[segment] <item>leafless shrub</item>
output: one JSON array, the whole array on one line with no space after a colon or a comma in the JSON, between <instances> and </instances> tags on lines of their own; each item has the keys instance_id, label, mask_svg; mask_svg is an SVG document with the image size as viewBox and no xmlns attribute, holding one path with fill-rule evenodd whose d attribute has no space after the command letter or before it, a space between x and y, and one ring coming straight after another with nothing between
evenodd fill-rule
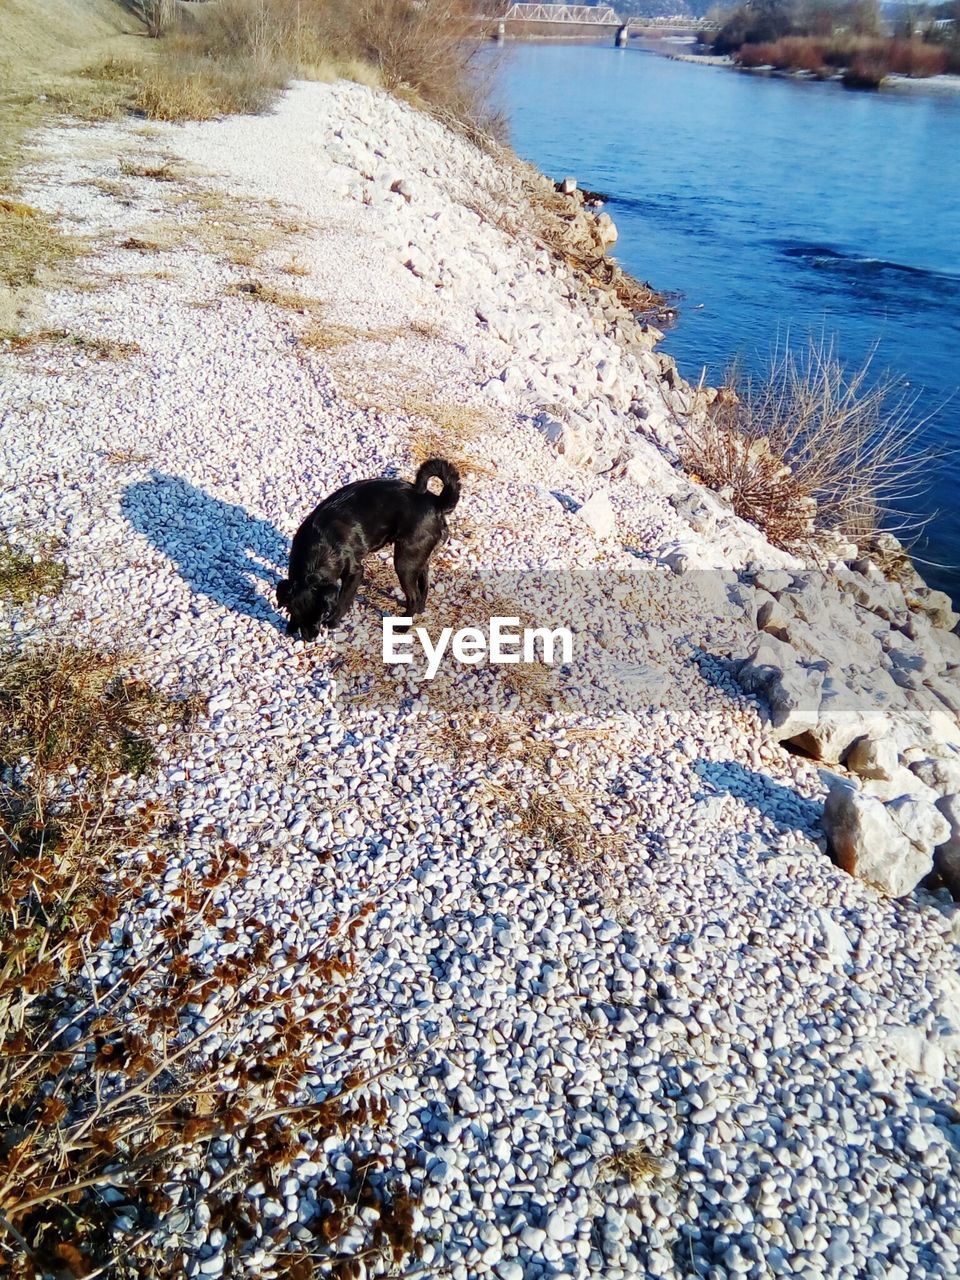
<instances>
[{"instance_id":1,"label":"leafless shrub","mask_svg":"<svg viewBox=\"0 0 960 1280\"><path fill-rule=\"evenodd\" d=\"M912 405L888 382L870 384L870 362L849 376L831 346L812 342L799 357L787 347L776 352L762 381L748 378L726 388L706 415L694 415L682 425L681 457L686 468L710 488L726 494L737 515L762 529L775 545L793 549L816 544L818 536L835 532L855 542L867 541L879 527L908 529L912 521L906 505L921 492L925 459L914 450L919 426L910 424Z\"/></svg>"}]
</instances>

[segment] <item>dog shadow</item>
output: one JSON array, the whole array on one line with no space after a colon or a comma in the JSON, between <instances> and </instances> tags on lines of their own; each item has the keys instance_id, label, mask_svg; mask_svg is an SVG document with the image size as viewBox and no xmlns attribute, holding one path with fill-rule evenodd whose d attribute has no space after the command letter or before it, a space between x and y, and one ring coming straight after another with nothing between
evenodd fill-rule
<instances>
[{"instance_id":1,"label":"dog shadow","mask_svg":"<svg viewBox=\"0 0 960 1280\"><path fill-rule=\"evenodd\" d=\"M213 497L181 478L153 470L149 479L130 484L122 495L121 510L133 529L144 536L176 565L178 572L194 591L240 615L267 622L285 632L285 621L255 584L268 583L272 593L280 577L277 566L286 564L290 542L269 522L249 515L242 507Z\"/></svg>"}]
</instances>

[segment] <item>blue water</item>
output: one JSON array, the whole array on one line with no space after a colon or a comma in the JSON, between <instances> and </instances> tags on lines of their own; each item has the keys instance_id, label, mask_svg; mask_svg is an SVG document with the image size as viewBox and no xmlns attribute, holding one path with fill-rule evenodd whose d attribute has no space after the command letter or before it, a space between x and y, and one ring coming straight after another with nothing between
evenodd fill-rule
<instances>
[{"instance_id":1,"label":"blue water","mask_svg":"<svg viewBox=\"0 0 960 1280\"><path fill-rule=\"evenodd\" d=\"M665 291L680 291L679 319L661 348L674 355L687 379L719 379L737 355L748 370L762 370L779 335L802 347L808 336L834 338L846 366L858 368L876 347L872 369L904 380L916 402L912 416L924 420L923 445L933 451L926 490L911 505L930 520L914 551L925 578L960 599L960 497L955 492L960 424L960 97L853 93L836 86L740 75L730 70L675 62L635 49L594 46L517 45L509 47L498 72L498 88L516 151L554 177L575 174L581 185L610 195L607 207L621 232L616 253L627 270Z\"/></svg>"}]
</instances>

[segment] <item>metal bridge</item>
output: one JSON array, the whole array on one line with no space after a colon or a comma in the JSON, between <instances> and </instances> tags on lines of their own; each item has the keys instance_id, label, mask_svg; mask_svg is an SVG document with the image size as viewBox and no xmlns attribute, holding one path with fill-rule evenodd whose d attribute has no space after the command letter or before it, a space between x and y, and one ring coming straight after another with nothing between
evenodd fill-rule
<instances>
[{"instance_id":1,"label":"metal bridge","mask_svg":"<svg viewBox=\"0 0 960 1280\"><path fill-rule=\"evenodd\" d=\"M557 23L597 26L623 26L623 21L611 6L576 4L546 3L513 3L502 16L501 21L511 21Z\"/></svg>"}]
</instances>

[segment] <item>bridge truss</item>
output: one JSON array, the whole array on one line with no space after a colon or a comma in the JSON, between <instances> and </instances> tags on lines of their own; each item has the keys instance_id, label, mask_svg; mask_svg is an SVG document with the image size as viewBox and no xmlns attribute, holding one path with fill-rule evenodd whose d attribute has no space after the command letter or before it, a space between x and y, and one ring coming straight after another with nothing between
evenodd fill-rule
<instances>
[{"instance_id":1,"label":"bridge truss","mask_svg":"<svg viewBox=\"0 0 960 1280\"><path fill-rule=\"evenodd\" d=\"M612 7L599 5L576 5L556 3L513 3L503 16L503 21L517 21L587 25L620 26L623 22Z\"/></svg>"}]
</instances>

